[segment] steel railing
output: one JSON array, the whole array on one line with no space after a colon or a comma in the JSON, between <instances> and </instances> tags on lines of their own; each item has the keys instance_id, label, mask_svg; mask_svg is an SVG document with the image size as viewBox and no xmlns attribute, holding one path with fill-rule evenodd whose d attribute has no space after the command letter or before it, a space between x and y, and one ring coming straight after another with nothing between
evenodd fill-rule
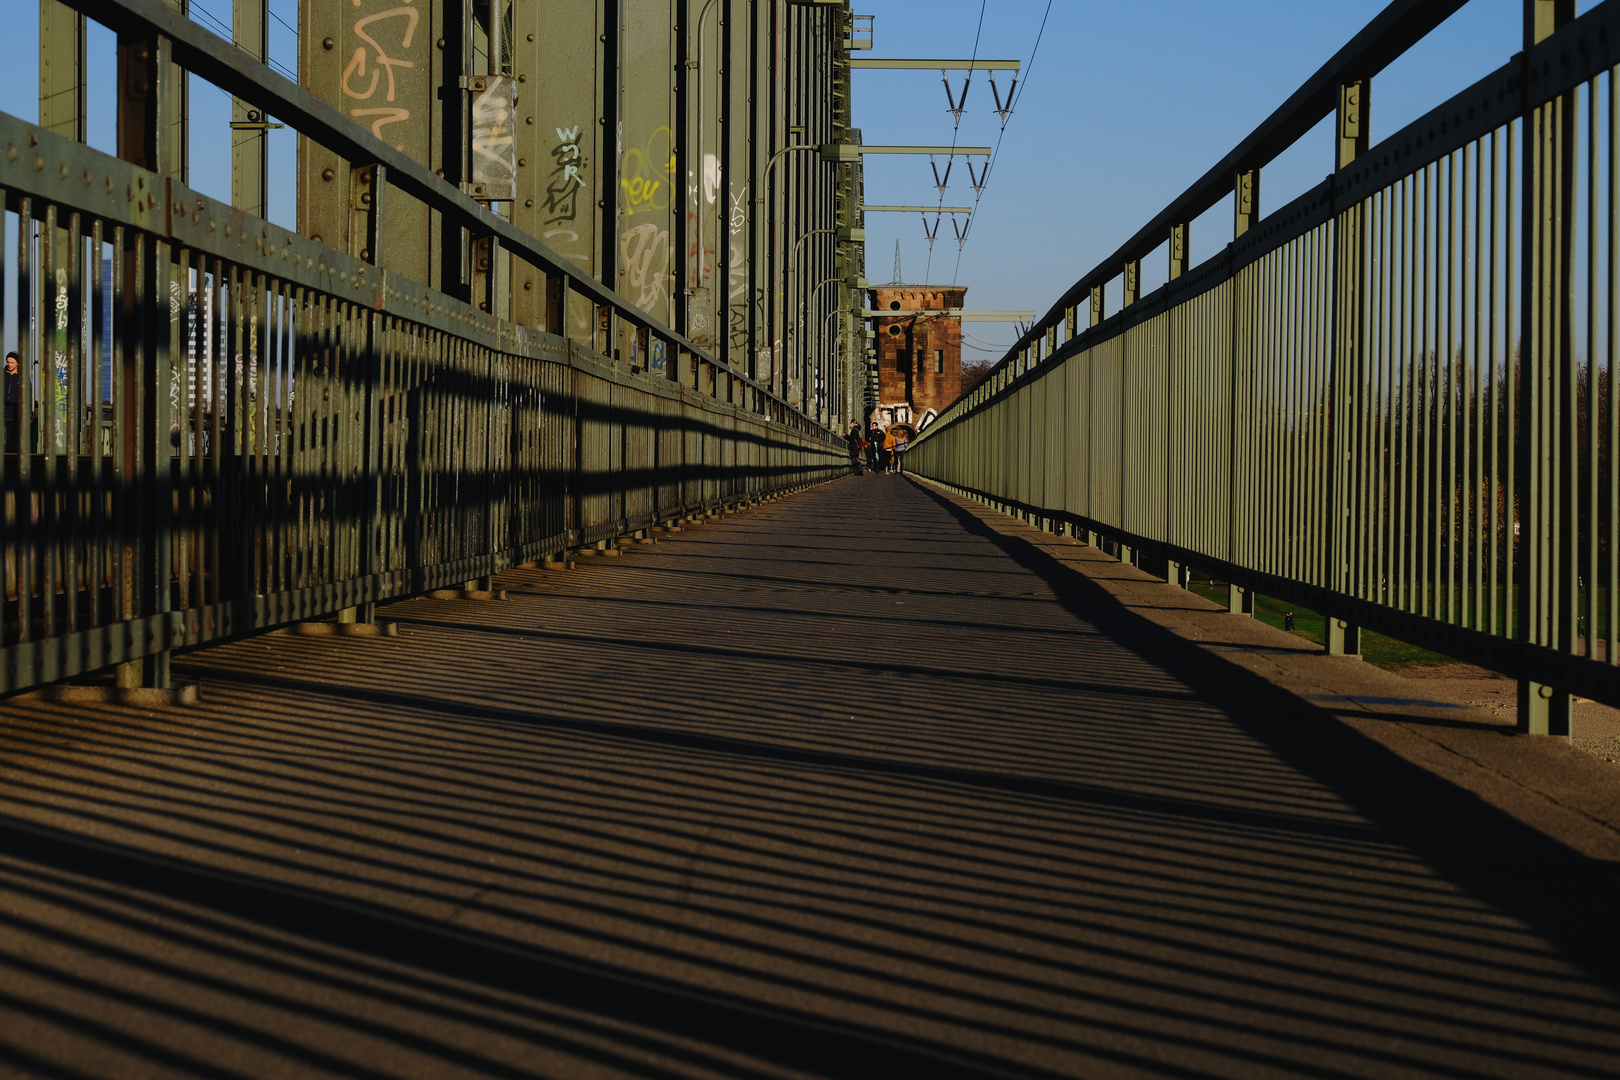
<instances>
[{"instance_id":1,"label":"steel railing","mask_svg":"<svg viewBox=\"0 0 1620 1080\"><path fill-rule=\"evenodd\" d=\"M0 313L0 325L22 355L0 422L4 526L0 693L114 667L121 685L166 685L171 650L332 613L351 618L381 600L486 578L503 569L691 514L828 479L848 469L836 437L598 283L571 277L566 261L227 44L149 0L102 0L79 7L127 35L148 35L177 61L373 172L378 198L392 184L546 273L647 341L663 341L687 382L627 367L570 339L517 326L378 267L378 243L367 262L236 211L168 178L0 114L0 247L15 278L16 307Z\"/></svg>"},{"instance_id":2,"label":"steel railing","mask_svg":"<svg viewBox=\"0 0 1620 1080\"><path fill-rule=\"evenodd\" d=\"M1520 679L1520 721L1529 731L1568 733L1571 693L1620 705L1620 469L1620 390L1612 380L1620 330L1620 7L1605 3L1576 20L1568 1L1527 0L1527 48L1501 68L1378 145L1365 145L1369 79L1461 5L1396 2L1212 172L1073 288L1020 340L987 380L928 427L908 455L914 472L1031 517L1158 560L1173 577L1193 563L1232 583L1234 611L1246 607L1255 591L1313 607L1327 615L1329 652L1354 652L1364 627L1502 671ZM1259 168L1326 115L1338 113L1339 169L1322 184L1267 216L1258 216ZM1237 238L1216 259L1186 267L1186 224L1224 197L1233 199ZM1149 296L1133 296L1142 257L1168 241L1172 280ZM1127 306L1104 319L1102 287L1122 279Z\"/></svg>"}]
</instances>

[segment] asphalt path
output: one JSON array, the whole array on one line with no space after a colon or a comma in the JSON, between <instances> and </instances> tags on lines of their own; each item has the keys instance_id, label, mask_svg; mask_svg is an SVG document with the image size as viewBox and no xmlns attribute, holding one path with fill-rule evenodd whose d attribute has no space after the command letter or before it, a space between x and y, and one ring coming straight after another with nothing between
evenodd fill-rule
<instances>
[{"instance_id":1,"label":"asphalt path","mask_svg":"<svg viewBox=\"0 0 1620 1080\"><path fill-rule=\"evenodd\" d=\"M1324 706L1121 602L1111 560L895 476L845 479L562 571L512 571L506 602L420 598L384 609L400 636L370 639L268 635L183 656L177 673L202 685L201 703L169 709L0 702L0 1077L1331 1077L1620 1076L1619 890L1613 862L1371 739Z\"/></svg>"}]
</instances>

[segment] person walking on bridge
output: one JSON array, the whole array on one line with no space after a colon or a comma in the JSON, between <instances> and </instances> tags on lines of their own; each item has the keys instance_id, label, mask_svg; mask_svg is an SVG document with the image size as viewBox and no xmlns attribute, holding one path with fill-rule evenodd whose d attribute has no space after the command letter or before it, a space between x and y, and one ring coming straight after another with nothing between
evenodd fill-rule
<instances>
[{"instance_id":1,"label":"person walking on bridge","mask_svg":"<svg viewBox=\"0 0 1620 1080\"><path fill-rule=\"evenodd\" d=\"M865 448L865 444L861 436L861 428L858 420L852 421L847 436L848 451L855 476L859 476L863 474L862 460Z\"/></svg>"},{"instance_id":2,"label":"person walking on bridge","mask_svg":"<svg viewBox=\"0 0 1620 1080\"><path fill-rule=\"evenodd\" d=\"M896 425L891 425L884 434L883 453L886 473L895 473L898 461L896 450L899 439Z\"/></svg>"}]
</instances>

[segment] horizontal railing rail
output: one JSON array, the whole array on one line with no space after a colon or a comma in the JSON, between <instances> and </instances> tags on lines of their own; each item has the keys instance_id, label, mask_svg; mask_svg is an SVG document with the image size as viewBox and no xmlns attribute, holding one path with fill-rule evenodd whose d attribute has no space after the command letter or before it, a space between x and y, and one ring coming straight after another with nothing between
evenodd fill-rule
<instances>
[{"instance_id":1,"label":"horizontal railing rail","mask_svg":"<svg viewBox=\"0 0 1620 1080\"><path fill-rule=\"evenodd\" d=\"M1518 677L1521 723L1530 731L1568 734L1572 694L1620 705L1620 389L1612 380L1620 336L1620 5L1604 4L1573 20L1570 5L1527 0L1527 49L1379 145L1365 146L1365 78L1458 5L1395 3L1244 144L1114 257L1080 280L980 386L944 412L908 452L913 472L1046 523L1088 533L1134 559L1156 558L1173 580L1194 564L1231 583L1235 611L1257 591L1324 612L1329 652L1352 652L1366 627ZM1332 100L1339 101L1340 167L1321 184L1263 218L1244 202L1243 178L1287 145L1278 133L1306 131ZM1170 238L1171 281L1082 329L1074 305ZM1213 204L1217 173L1230 167L1238 236L1221 254L1196 267L1175 264L1190 214Z\"/></svg>"}]
</instances>

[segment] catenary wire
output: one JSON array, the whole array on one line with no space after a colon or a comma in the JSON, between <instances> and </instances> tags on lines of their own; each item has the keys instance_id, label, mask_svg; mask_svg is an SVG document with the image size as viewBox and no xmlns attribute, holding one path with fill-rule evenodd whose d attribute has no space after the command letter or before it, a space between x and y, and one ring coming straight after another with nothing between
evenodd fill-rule
<instances>
[{"instance_id":1,"label":"catenary wire","mask_svg":"<svg viewBox=\"0 0 1620 1080\"><path fill-rule=\"evenodd\" d=\"M987 4L987 0L981 0L981 13L978 21L969 69L964 81L962 104L965 107L965 98L976 62ZM958 114L952 137L951 152L947 162L947 172L954 157L955 148L959 140L960 118ZM926 284L931 273L931 263L934 246L934 237L930 237L924 275L922 281ZM936 208L935 233L936 238L940 218L941 210ZM941 189L937 207L942 208L946 193ZM926 216L924 222L926 230Z\"/></svg>"},{"instance_id":2,"label":"catenary wire","mask_svg":"<svg viewBox=\"0 0 1620 1080\"><path fill-rule=\"evenodd\" d=\"M959 278L962 253L967 237L973 226L985 184L994 165L999 159L1001 145L1005 135L1007 119L1004 119L991 159L987 162L985 177L975 197L973 212L969 216L962 243L959 247L958 258L952 281L953 286ZM1023 83L1019 88L1015 99L1009 102L1008 119L1013 114L1019 101L1027 90L1034 59L1038 51L1051 10L1051 0L1049 0L1028 62L1025 66Z\"/></svg>"}]
</instances>

